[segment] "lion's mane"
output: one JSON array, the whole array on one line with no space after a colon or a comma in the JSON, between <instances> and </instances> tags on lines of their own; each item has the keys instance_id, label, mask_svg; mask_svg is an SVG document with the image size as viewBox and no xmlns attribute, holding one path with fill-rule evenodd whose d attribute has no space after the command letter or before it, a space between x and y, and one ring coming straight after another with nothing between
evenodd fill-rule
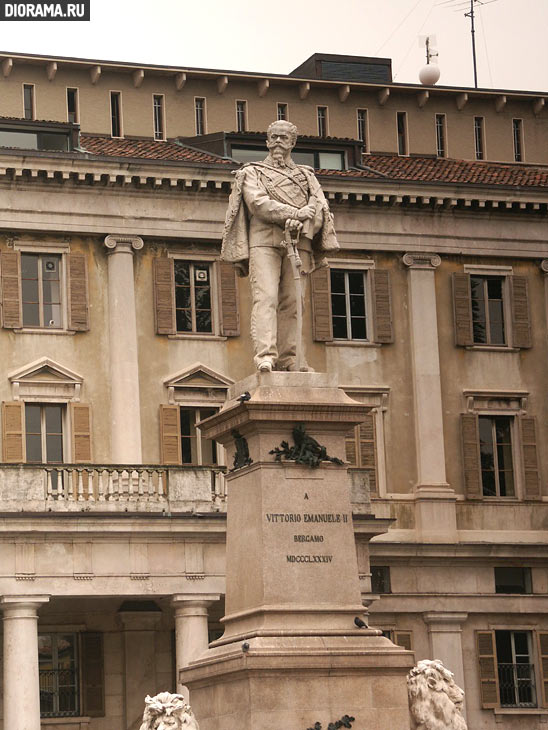
<instances>
[{"instance_id":1,"label":"lion's mane","mask_svg":"<svg viewBox=\"0 0 548 730\"><path fill-rule=\"evenodd\" d=\"M461 711L464 698L464 691L455 684L453 673L446 669L440 660L422 660L412 669L407 678L409 704L414 730L468 730Z\"/></svg>"},{"instance_id":2,"label":"lion's mane","mask_svg":"<svg viewBox=\"0 0 548 730\"><path fill-rule=\"evenodd\" d=\"M183 696L178 694L172 694L168 692L163 692L153 697L147 696L145 699L145 709L140 730L199 730L199 726L189 705L186 704Z\"/></svg>"}]
</instances>

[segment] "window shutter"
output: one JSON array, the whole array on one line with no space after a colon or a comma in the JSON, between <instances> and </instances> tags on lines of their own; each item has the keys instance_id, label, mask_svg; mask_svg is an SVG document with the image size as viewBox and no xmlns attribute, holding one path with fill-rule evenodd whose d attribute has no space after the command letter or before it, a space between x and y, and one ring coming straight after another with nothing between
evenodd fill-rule
<instances>
[{"instance_id":1,"label":"window shutter","mask_svg":"<svg viewBox=\"0 0 548 730\"><path fill-rule=\"evenodd\" d=\"M239 303L237 277L234 265L230 263L218 262L218 281L220 292L220 312L221 334L227 337L234 337L240 335Z\"/></svg>"},{"instance_id":2,"label":"window shutter","mask_svg":"<svg viewBox=\"0 0 548 730\"><path fill-rule=\"evenodd\" d=\"M356 437L357 427L353 427L352 430L347 433L345 439L345 451L346 461L348 461L351 466L357 466L357 439Z\"/></svg>"},{"instance_id":3,"label":"window shutter","mask_svg":"<svg viewBox=\"0 0 548 730\"><path fill-rule=\"evenodd\" d=\"M18 401L12 402L2 402L2 409L3 450L3 461L6 463L22 463L24 460L24 452L23 448L24 438L23 402Z\"/></svg>"},{"instance_id":4,"label":"window shutter","mask_svg":"<svg viewBox=\"0 0 548 730\"><path fill-rule=\"evenodd\" d=\"M477 499L483 496L482 491L480 462L479 439L479 429L478 416L474 414L461 414L461 426L463 457L464 474L465 484L465 496L470 499Z\"/></svg>"},{"instance_id":5,"label":"window shutter","mask_svg":"<svg viewBox=\"0 0 548 730\"><path fill-rule=\"evenodd\" d=\"M181 464L182 460L181 449L180 426L180 418L179 407L175 405L160 405L160 428L161 450L162 465Z\"/></svg>"},{"instance_id":6,"label":"window shutter","mask_svg":"<svg viewBox=\"0 0 548 730\"><path fill-rule=\"evenodd\" d=\"M370 414L365 417L364 421L359 427L359 441L360 463L362 467L366 470L369 476L370 492L377 493L376 444L375 421L375 414Z\"/></svg>"},{"instance_id":7,"label":"window shutter","mask_svg":"<svg viewBox=\"0 0 548 730\"><path fill-rule=\"evenodd\" d=\"M408 631L394 631L394 643L403 648L410 651L412 650L412 632Z\"/></svg>"},{"instance_id":8,"label":"window shutter","mask_svg":"<svg viewBox=\"0 0 548 730\"><path fill-rule=\"evenodd\" d=\"M2 323L4 328L18 328L22 327L22 310L20 276L20 252L2 251L0 256L2 296Z\"/></svg>"},{"instance_id":9,"label":"window shutter","mask_svg":"<svg viewBox=\"0 0 548 730\"><path fill-rule=\"evenodd\" d=\"M387 270L377 269L370 271L370 279L372 287L372 296L374 315L375 342L385 344L393 343L394 339L392 313L390 274Z\"/></svg>"},{"instance_id":10,"label":"window shutter","mask_svg":"<svg viewBox=\"0 0 548 730\"><path fill-rule=\"evenodd\" d=\"M330 267L322 267L317 269L310 275L311 291L313 326L313 339L316 341L324 342L333 340L333 334L331 306Z\"/></svg>"},{"instance_id":11,"label":"window shutter","mask_svg":"<svg viewBox=\"0 0 548 730\"><path fill-rule=\"evenodd\" d=\"M458 346L469 346L473 345L473 335L472 316L470 275L466 273L453 273L453 297L455 328L455 344Z\"/></svg>"},{"instance_id":12,"label":"window shutter","mask_svg":"<svg viewBox=\"0 0 548 730\"><path fill-rule=\"evenodd\" d=\"M541 488L537 450L536 439L536 425L534 417L520 417L521 435L522 459L524 475L524 499L537 500L541 498Z\"/></svg>"},{"instance_id":13,"label":"window shutter","mask_svg":"<svg viewBox=\"0 0 548 730\"><path fill-rule=\"evenodd\" d=\"M498 673L494 631L476 631L476 641L479 670L481 702L484 709L491 709L499 706L499 696Z\"/></svg>"},{"instance_id":14,"label":"window shutter","mask_svg":"<svg viewBox=\"0 0 548 730\"><path fill-rule=\"evenodd\" d=\"M155 326L157 334L175 334L176 330L175 319L174 264L173 259L165 257L158 257L153 260L153 280L154 296L155 318Z\"/></svg>"},{"instance_id":15,"label":"window shutter","mask_svg":"<svg viewBox=\"0 0 548 730\"><path fill-rule=\"evenodd\" d=\"M537 636L538 644L538 651L540 676L540 680L542 691L541 703L544 707L548 707L548 632L538 632Z\"/></svg>"},{"instance_id":16,"label":"window shutter","mask_svg":"<svg viewBox=\"0 0 548 730\"><path fill-rule=\"evenodd\" d=\"M528 291L528 281L526 276L509 276L510 292L510 296L512 316L512 346L520 348L529 348L532 346L531 337L531 332L530 313Z\"/></svg>"},{"instance_id":17,"label":"window shutter","mask_svg":"<svg viewBox=\"0 0 548 730\"><path fill-rule=\"evenodd\" d=\"M72 447L72 459L74 463L89 463L92 461L91 450L91 414L89 405L78 403L71 403Z\"/></svg>"},{"instance_id":18,"label":"window shutter","mask_svg":"<svg viewBox=\"0 0 548 730\"><path fill-rule=\"evenodd\" d=\"M93 632L83 632L81 636L82 680L82 715L96 717L105 716L104 686L103 634Z\"/></svg>"},{"instance_id":19,"label":"window shutter","mask_svg":"<svg viewBox=\"0 0 548 730\"><path fill-rule=\"evenodd\" d=\"M68 273L67 277L68 287L68 312L69 318L68 329L78 331L89 331L88 279L87 274L87 263L85 255L81 254L71 254L67 257L68 265Z\"/></svg>"}]
</instances>

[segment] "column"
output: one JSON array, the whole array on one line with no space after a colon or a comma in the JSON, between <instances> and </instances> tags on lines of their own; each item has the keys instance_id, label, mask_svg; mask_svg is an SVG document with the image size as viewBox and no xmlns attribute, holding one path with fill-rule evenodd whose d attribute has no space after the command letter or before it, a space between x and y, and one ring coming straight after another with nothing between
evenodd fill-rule
<instances>
[{"instance_id":1,"label":"column","mask_svg":"<svg viewBox=\"0 0 548 730\"><path fill-rule=\"evenodd\" d=\"M126 464L142 464L141 441L138 352L133 262L134 250L141 250L144 244L140 237L126 237L110 235L105 238L105 245L108 250L108 281L111 405L111 459L113 463Z\"/></svg>"},{"instance_id":2,"label":"column","mask_svg":"<svg viewBox=\"0 0 548 730\"><path fill-rule=\"evenodd\" d=\"M446 668L453 672L455 681L460 688L465 689L464 668L462 645L462 624L466 621L468 614L464 612L430 612L423 615L424 620L428 628L431 658L441 660Z\"/></svg>"},{"instance_id":3,"label":"column","mask_svg":"<svg viewBox=\"0 0 548 730\"><path fill-rule=\"evenodd\" d=\"M46 596L4 596L1 600L4 628L3 682L4 700L4 728L11 730L40 730L40 704L38 648L38 609L50 599Z\"/></svg>"},{"instance_id":4,"label":"column","mask_svg":"<svg viewBox=\"0 0 548 730\"><path fill-rule=\"evenodd\" d=\"M422 253L406 253L402 260L409 270L409 296L413 386L414 394L415 430L418 481L416 487L416 527L425 541L446 542L456 540L456 525L455 494L447 482L445 465L444 428L441 387L436 295L435 290L435 271L442 261L437 254Z\"/></svg>"},{"instance_id":5,"label":"column","mask_svg":"<svg viewBox=\"0 0 548 730\"><path fill-rule=\"evenodd\" d=\"M208 609L212 604L220 599L220 594L178 594L173 596L172 603L175 610L176 673L177 677L177 692L184 695L188 699L188 689L179 683L179 669L189 665L191 661L199 656L208 649L209 642L208 635Z\"/></svg>"}]
</instances>

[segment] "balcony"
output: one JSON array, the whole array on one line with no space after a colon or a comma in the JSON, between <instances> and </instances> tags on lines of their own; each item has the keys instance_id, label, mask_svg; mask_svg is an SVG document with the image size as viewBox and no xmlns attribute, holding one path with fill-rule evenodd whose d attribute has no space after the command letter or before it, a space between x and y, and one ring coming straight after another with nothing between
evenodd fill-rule
<instances>
[{"instance_id":1,"label":"balcony","mask_svg":"<svg viewBox=\"0 0 548 730\"><path fill-rule=\"evenodd\" d=\"M226 491L223 467L216 468L195 466L65 464L57 466L0 464L0 512L164 512L168 513L225 511Z\"/></svg>"}]
</instances>

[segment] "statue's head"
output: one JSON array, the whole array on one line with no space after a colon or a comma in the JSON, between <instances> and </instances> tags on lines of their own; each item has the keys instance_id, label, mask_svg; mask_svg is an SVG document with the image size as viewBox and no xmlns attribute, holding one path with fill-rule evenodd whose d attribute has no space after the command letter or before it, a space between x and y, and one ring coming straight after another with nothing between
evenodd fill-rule
<instances>
[{"instance_id":1,"label":"statue's head","mask_svg":"<svg viewBox=\"0 0 548 730\"><path fill-rule=\"evenodd\" d=\"M267 130L267 140L266 145L273 157L281 156L285 156L289 154L295 145L297 140L297 127L290 122L281 120L282 121L276 121L270 124Z\"/></svg>"}]
</instances>

